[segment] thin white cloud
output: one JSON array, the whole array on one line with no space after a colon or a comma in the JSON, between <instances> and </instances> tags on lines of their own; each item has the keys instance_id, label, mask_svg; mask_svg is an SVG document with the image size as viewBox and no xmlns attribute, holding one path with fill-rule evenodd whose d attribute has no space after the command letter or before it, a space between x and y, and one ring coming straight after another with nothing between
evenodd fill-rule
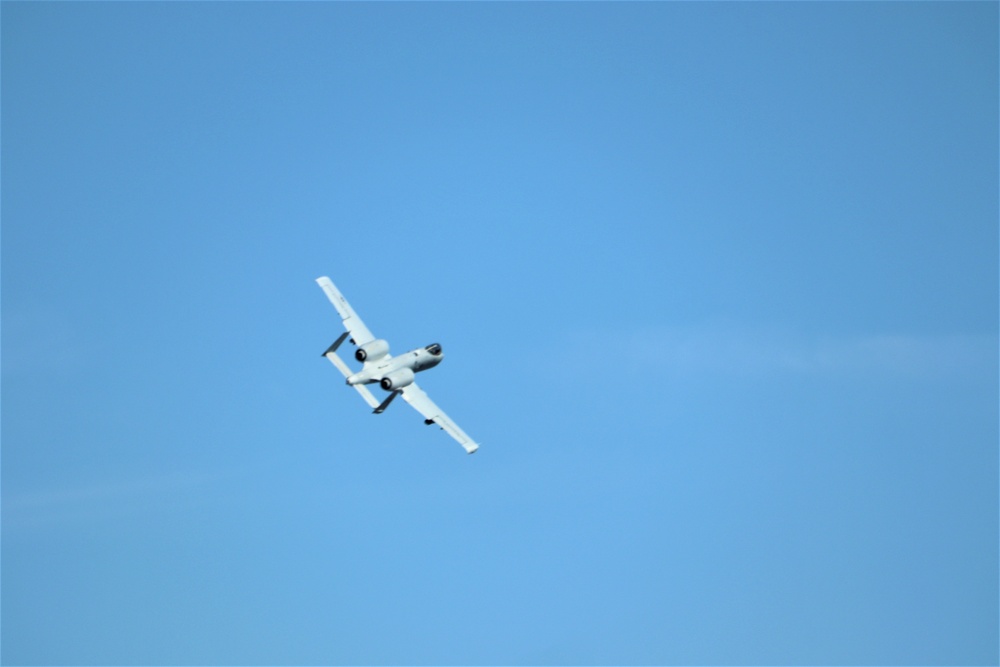
<instances>
[{"instance_id":1,"label":"thin white cloud","mask_svg":"<svg viewBox=\"0 0 1000 667\"><path fill-rule=\"evenodd\" d=\"M83 370L87 365L86 355L81 353L78 340L81 326L68 315L54 307L37 305L25 308L3 308L2 372L6 376L44 374L58 374Z\"/></svg>"},{"instance_id":2,"label":"thin white cloud","mask_svg":"<svg viewBox=\"0 0 1000 667\"><path fill-rule=\"evenodd\" d=\"M68 520L90 520L148 511L164 507L189 504L197 493L221 479L222 475L197 472L180 472L122 480L106 480L72 486L25 490L11 490L8 485L3 494L3 524L5 529L17 526L44 524Z\"/></svg>"},{"instance_id":3,"label":"thin white cloud","mask_svg":"<svg viewBox=\"0 0 1000 667\"><path fill-rule=\"evenodd\" d=\"M676 373L711 373L732 374L785 373L823 375L876 374L886 376L935 377L997 371L1000 340L996 335L933 335L887 334L848 336L810 336L774 329L702 327L690 328L648 328L624 336L593 332L577 335L574 347L581 349L611 349L624 366L632 370L648 369L650 365Z\"/></svg>"},{"instance_id":4,"label":"thin white cloud","mask_svg":"<svg viewBox=\"0 0 1000 667\"><path fill-rule=\"evenodd\" d=\"M950 335L930 336L898 335L876 335L824 342L813 355L812 365L816 370L853 371L875 371L911 375L953 375L996 368L998 359L998 338L993 336Z\"/></svg>"}]
</instances>

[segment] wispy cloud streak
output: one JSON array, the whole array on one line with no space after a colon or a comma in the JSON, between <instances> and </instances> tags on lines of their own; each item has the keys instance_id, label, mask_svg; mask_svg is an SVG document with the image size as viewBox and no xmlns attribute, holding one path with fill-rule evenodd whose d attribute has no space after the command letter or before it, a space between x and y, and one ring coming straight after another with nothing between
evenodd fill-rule
<instances>
[{"instance_id":1,"label":"wispy cloud streak","mask_svg":"<svg viewBox=\"0 0 1000 667\"><path fill-rule=\"evenodd\" d=\"M616 350L628 350L622 360L628 368L639 369L651 366L676 372L757 374L870 375L912 377L938 377L997 372L999 339L996 335L936 335L887 334L848 336L809 336L776 330L703 327L699 328L655 328L638 331L623 337L593 332L578 335L576 345L588 348L613 346Z\"/></svg>"},{"instance_id":2,"label":"wispy cloud streak","mask_svg":"<svg viewBox=\"0 0 1000 667\"><path fill-rule=\"evenodd\" d=\"M66 520L96 519L140 512L154 511L162 507L190 504L192 497L219 480L222 476L205 473L187 472L167 474L122 480L101 481L71 486L29 490L4 489L2 513L4 528L51 523Z\"/></svg>"}]
</instances>

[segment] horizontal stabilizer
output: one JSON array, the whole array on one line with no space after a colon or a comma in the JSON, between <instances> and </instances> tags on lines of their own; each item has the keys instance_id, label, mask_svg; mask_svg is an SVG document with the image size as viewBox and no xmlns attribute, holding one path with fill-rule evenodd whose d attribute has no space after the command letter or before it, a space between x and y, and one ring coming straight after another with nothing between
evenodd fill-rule
<instances>
[{"instance_id":1,"label":"horizontal stabilizer","mask_svg":"<svg viewBox=\"0 0 1000 667\"><path fill-rule=\"evenodd\" d=\"M353 372L335 352L329 351L323 355L347 378L351 376ZM355 384L354 387L370 407L375 408L379 407L379 403L366 386L362 384Z\"/></svg>"}]
</instances>

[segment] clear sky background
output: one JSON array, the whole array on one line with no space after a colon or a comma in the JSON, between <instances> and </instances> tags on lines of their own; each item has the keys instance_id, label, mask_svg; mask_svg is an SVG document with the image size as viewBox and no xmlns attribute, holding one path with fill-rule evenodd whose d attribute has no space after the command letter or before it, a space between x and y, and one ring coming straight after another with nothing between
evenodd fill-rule
<instances>
[{"instance_id":1,"label":"clear sky background","mask_svg":"<svg viewBox=\"0 0 1000 667\"><path fill-rule=\"evenodd\" d=\"M7 664L994 664L998 662L998 10L997 3L280 4L2 3L2 661ZM440 341L447 359L420 384L483 447L472 457L401 401L377 418L320 355L342 328L314 278L329 274L373 330L399 351Z\"/></svg>"}]
</instances>

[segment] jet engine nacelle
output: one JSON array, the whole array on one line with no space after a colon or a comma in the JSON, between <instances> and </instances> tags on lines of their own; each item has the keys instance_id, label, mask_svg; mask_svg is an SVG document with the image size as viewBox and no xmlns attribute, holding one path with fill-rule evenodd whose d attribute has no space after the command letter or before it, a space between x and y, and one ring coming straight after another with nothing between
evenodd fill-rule
<instances>
[{"instance_id":1,"label":"jet engine nacelle","mask_svg":"<svg viewBox=\"0 0 1000 667\"><path fill-rule=\"evenodd\" d=\"M403 388L413 383L415 378L414 372L408 368L401 368L383 377L380 381L380 386L387 391L391 391Z\"/></svg>"},{"instance_id":2,"label":"jet engine nacelle","mask_svg":"<svg viewBox=\"0 0 1000 667\"><path fill-rule=\"evenodd\" d=\"M359 347L355 353L355 357L359 362L372 361L376 361L386 356L389 352L389 346L386 340L378 339Z\"/></svg>"}]
</instances>

